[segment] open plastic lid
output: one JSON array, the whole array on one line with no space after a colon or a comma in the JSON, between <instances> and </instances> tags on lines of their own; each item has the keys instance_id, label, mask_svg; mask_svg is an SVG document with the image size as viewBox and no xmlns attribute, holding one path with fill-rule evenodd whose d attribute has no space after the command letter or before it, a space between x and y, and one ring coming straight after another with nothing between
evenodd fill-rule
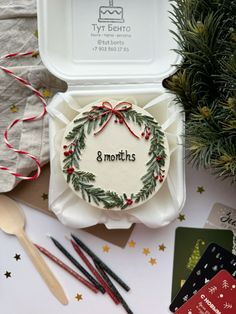
<instances>
[{"instance_id":1,"label":"open plastic lid","mask_svg":"<svg viewBox=\"0 0 236 314\"><path fill-rule=\"evenodd\" d=\"M175 69L173 65L179 63L180 57L172 50L178 47L169 30L174 29L169 12L171 8L169 1L163 0L38 0L38 17L40 54L45 65L54 75L66 81L69 85L86 84L121 84L161 82L166 77L170 75Z\"/></svg>"}]
</instances>

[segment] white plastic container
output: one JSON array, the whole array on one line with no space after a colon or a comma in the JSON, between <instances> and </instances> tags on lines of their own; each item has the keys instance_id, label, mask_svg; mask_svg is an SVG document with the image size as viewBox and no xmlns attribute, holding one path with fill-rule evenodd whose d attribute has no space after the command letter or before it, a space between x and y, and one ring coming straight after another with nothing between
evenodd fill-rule
<instances>
[{"instance_id":1,"label":"white plastic container","mask_svg":"<svg viewBox=\"0 0 236 314\"><path fill-rule=\"evenodd\" d=\"M157 203L156 197L149 201L148 210L137 209L135 213L97 213L93 215L97 209L93 209L88 216L81 212L83 218L79 217L80 214L61 199L55 204L55 196L58 191L55 187L56 174L52 173L49 200L51 208L62 222L73 227L84 227L93 225L97 223L103 223L109 228L128 228L132 223L142 222L150 227L159 227L167 224L175 218L183 207L185 199L185 185L184 156L181 135L183 131L183 115L162 86L162 80L175 71L174 64L179 63L180 59L174 51L176 44L169 30L173 28L168 12L172 8L167 0L62 0L38 0L38 22L40 55L46 67L56 76L67 82L68 88L66 93L55 96L47 110L65 124L72 119L74 114L82 106L101 98L114 98L118 100L130 97L135 98L137 104L143 107L153 114L157 112L163 125L166 123L166 127L170 133L170 142L175 134L177 140L170 171L171 177L162 190L162 194L168 194L168 197L159 194ZM54 119L50 120L50 136L51 148L55 143L55 136L60 130L60 122L56 127ZM51 164L55 156L55 151L51 156ZM65 103L69 106L70 110L65 109ZM83 206L83 202L76 207Z\"/></svg>"}]
</instances>

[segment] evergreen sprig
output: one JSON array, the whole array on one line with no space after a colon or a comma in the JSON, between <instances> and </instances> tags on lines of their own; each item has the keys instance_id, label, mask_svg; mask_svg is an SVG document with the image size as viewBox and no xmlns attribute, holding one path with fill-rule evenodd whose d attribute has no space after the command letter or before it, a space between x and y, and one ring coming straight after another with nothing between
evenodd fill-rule
<instances>
[{"instance_id":1,"label":"evergreen sprig","mask_svg":"<svg viewBox=\"0 0 236 314\"><path fill-rule=\"evenodd\" d=\"M183 104L187 116L186 129L186 145L188 160L198 167L210 168L218 176L222 178L231 178L232 182L236 182L236 13L236 2L229 0L215 0L211 1L201 0L170 0L172 8L171 18L178 31L171 31L179 45L177 52L182 56L183 60L176 73L165 82L165 86L175 93L177 101Z\"/></svg>"}]
</instances>

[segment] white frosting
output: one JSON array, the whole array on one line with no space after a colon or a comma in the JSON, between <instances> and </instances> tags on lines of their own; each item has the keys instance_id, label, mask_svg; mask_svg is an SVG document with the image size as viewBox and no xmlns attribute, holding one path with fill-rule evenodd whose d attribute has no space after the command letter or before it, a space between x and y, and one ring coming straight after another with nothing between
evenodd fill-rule
<instances>
[{"instance_id":1,"label":"white frosting","mask_svg":"<svg viewBox=\"0 0 236 314\"><path fill-rule=\"evenodd\" d=\"M81 159L77 170L91 173L95 175L95 181L90 183L106 191L112 191L121 196L125 193L129 199L132 193L137 194L143 186L142 177L146 174L147 170L146 164L150 159L149 151L151 142L150 142L152 135L148 141L140 134L144 131L144 126L140 127L137 123L132 122L131 120L127 121L130 128L140 139L135 138L128 129L125 124L114 123L117 119L114 114L110 121L100 134L93 135L101 127L98 127L88 135L86 131L86 138L85 140L86 146L81 155ZM82 117L84 112L88 112L92 110L92 106L99 106L102 102L90 104L84 107L76 118L67 126L62 140L61 149L61 166L63 170L65 159L63 145L69 146L70 142L66 138L69 132L77 125L74 121ZM166 177L169 166L169 149L166 136L164 134L164 144L166 156L165 164L162 168L164 172L163 182L156 181L156 186L154 192L145 199L126 207L126 210L131 209L144 203L156 194L162 185ZM124 152L123 157L125 158L126 152L129 154L131 159L135 156L135 161L126 160L104 161L104 154L115 155L122 151ZM151 116L147 111L133 104L132 109L143 115ZM75 191L74 186L70 180L69 185L79 198L83 198L80 191ZM91 205L103 209L104 205L100 203L97 205L91 200ZM103 161L97 161L98 152L101 152ZM114 108L118 101L108 99ZM120 210L120 207L114 207L113 210ZM66 180L67 178L67 173L63 173Z\"/></svg>"}]
</instances>

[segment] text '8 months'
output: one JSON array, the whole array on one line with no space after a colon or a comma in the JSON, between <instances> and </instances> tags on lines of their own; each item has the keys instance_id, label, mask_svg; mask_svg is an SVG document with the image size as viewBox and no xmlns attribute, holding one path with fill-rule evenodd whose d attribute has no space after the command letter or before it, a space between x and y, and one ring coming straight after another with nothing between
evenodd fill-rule
<instances>
[{"instance_id":1,"label":"text '8 months'","mask_svg":"<svg viewBox=\"0 0 236 314\"><path fill-rule=\"evenodd\" d=\"M116 154L104 154L103 152L99 151L97 153L97 158L96 158L98 162L109 162L120 161L124 162L128 161L133 162L136 160L136 156L134 153L130 154L129 154L127 150L124 151L122 150Z\"/></svg>"}]
</instances>

